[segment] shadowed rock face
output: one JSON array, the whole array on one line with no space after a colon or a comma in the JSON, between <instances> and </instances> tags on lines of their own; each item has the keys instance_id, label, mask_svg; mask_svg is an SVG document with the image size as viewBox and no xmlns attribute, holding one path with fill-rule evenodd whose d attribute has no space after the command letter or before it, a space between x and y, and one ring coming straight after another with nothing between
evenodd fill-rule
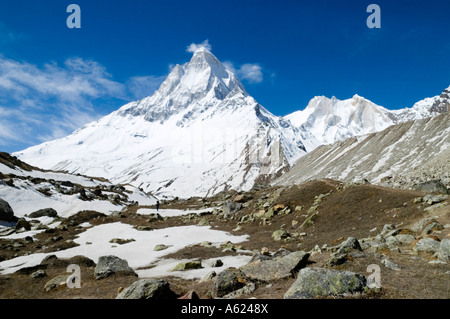
<instances>
[{"instance_id":1,"label":"shadowed rock face","mask_svg":"<svg viewBox=\"0 0 450 319\"><path fill-rule=\"evenodd\" d=\"M443 113L450 112L450 87L445 90L444 91L431 107L430 111L434 113Z\"/></svg>"},{"instance_id":2,"label":"shadowed rock face","mask_svg":"<svg viewBox=\"0 0 450 319\"><path fill-rule=\"evenodd\" d=\"M0 221L13 222L15 219L14 212L8 202L7 202L0 198Z\"/></svg>"}]
</instances>

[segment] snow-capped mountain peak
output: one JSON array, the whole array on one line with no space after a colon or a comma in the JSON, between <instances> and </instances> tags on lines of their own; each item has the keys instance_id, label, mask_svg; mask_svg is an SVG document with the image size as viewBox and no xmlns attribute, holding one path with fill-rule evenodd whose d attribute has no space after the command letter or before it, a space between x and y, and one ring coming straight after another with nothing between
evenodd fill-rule
<instances>
[{"instance_id":1,"label":"snow-capped mountain peak","mask_svg":"<svg viewBox=\"0 0 450 319\"><path fill-rule=\"evenodd\" d=\"M352 136L364 134L381 130L394 123L389 115L388 110L358 95L354 95L352 98L345 100L340 100L333 96L331 99L324 96L319 96L312 99L304 110L295 112L285 117L288 120L294 125L298 127L306 134L319 140L320 144L330 144L337 140L341 140Z\"/></svg>"},{"instance_id":2,"label":"snow-capped mountain peak","mask_svg":"<svg viewBox=\"0 0 450 319\"><path fill-rule=\"evenodd\" d=\"M183 197L211 195L225 189L248 190L256 183L286 171L293 162L312 148L301 131L282 118L275 116L250 97L234 73L229 70L207 49L195 50L189 63L175 66L161 86L152 96L130 103L97 121L86 125L67 137L30 148L14 155L39 167L105 177L117 183L129 183L157 196L174 196Z\"/></svg>"},{"instance_id":3,"label":"snow-capped mountain peak","mask_svg":"<svg viewBox=\"0 0 450 319\"><path fill-rule=\"evenodd\" d=\"M154 95L146 98L140 101L133 102L123 107L119 110L122 114L139 115L144 116L146 120L163 122L170 118L173 114L182 114L182 117L192 117L192 113L200 113L204 112L216 102L221 101L235 97L241 99L249 97L243 86L236 76L230 71L209 51L203 48L201 48L195 51L190 61L183 65L176 65ZM234 103L235 108L240 104Z\"/></svg>"}]
</instances>

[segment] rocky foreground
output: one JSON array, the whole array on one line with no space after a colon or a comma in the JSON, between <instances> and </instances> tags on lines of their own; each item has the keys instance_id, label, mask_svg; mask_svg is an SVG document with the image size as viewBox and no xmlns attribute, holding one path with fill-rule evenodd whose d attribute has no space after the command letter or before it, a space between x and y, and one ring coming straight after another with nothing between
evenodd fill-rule
<instances>
[{"instance_id":1,"label":"rocky foreground","mask_svg":"<svg viewBox=\"0 0 450 319\"><path fill-rule=\"evenodd\" d=\"M295 298L375 298L381 299L402 298L422 299L450 297L450 211L447 194L413 190L401 190L365 184L346 184L332 180L315 180L298 185L260 189L244 193L230 192L220 194L212 198L195 198L162 202L160 207L170 209L204 209L204 213L165 217L158 214L142 215L138 210L151 207L132 203L119 212L109 215L94 211L83 211L66 218L59 217L57 211L50 209L32 212L18 221L3 224L0 240L0 262L38 253L47 253L46 257L37 266L21 268L13 273L0 275L0 298L7 299L70 298L99 299L128 298L134 299L149 298L183 299L240 298L288 299ZM142 232L150 232L169 227L191 225L226 231L234 235L248 235L248 239L240 244L225 242L218 247L207 242L188 246L166 257L181 260L173 269L174 275L142 278L125 260L113 255L105 255L96 260L81 256L59 258L51 254L77 246L75 239L84 231L83 224L100 225L117 222L127 224ZM222 271L211 272L201 278L187 279L174 274L204 268L207 264ZM223 256L246 256L250 261L241 267L224 267ZM36 221L37 216L46 216L60 223L53 228ZM79 265L81 276L79 288L73 271L68 272L68 265ZM126 237L113 240L112 244L117 246L128 245L135 239ZM6 202L0 201L2 217L14 214ZM168 248L155 242L155 250ZM39 233L31 235L33 231L40 229ZM11 238L15 234L20 235L18 239Z\"/></svg>"}]
</instances>

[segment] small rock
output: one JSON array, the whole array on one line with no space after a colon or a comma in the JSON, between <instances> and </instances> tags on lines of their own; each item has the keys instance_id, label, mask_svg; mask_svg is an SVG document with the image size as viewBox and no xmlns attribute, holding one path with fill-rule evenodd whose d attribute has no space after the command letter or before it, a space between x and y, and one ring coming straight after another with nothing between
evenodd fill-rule
<instances>
[{"instance_id":1,"label":"small rock","mask_svg":"<svg viewBox=\"0 0 450 319\"><path fill-rule=\"evenodd\" d=\"M152 223L150 222L161 221L165 219L158 213L153 213L148 215L148 219L147 222Z\"/></svg>"},{"instance_id":2,"label":"small rock","mask_svg":"<svg viewBox=\"0 0 450 319\"><path fill-rule=\"evenodd\" d=\"M213 280L217 275L218 274L214 271L211 271L211 272L204 276L200 281L201 282L207 282Z\"/></svg>"},{"instance_id":3,"label":"small rock","mask_svg":"<svg viewBox=\"0 0 450 319\"><path fill-rule=\"evenodd\" d=\"M362 251L361 245L357 239L353 237L350 237L342 243L339 248L336 252L336 254L339 254L348 253L354 250L361 251Z\"/></svg>"},{"instance_id":4,"label":"small rock","mask_svg":"<svg viewBox=\"0 0 450 319\"><path fill-rule=\"evenodd\" d=\"M125 244L136 241L133 239L126 239L114 238L109 241L111 243L118 244L122 245Z\"/></svg>"},{"instance_id":5,"label":"small rock","mask_svg":"<svg viewBox=\"0 0 450 319\"><path fill-rule=\"evenodd\" d=\"M274 212L278 212L284 209L285 209L286 206L283 204L278 204L274 206L273 207Z\"/></svg>"},{"instance_id":6,"label":"small rock","mask_svg":"<svg viewBox=\"0 0 450 319\"><path fill-rule=\"evenodd\" d=\"M149 226L138 226L137 229L139 231L152 231L153 229Z\"/></svg>"},{"instance_id":7,"label":"small rock","mask_svg":"<svg viewBox=\"0 0 450 319\"><path fill-rule=\"evenodd\" d=\"M285 239L291 237L291 235L285 230L284 230L281 229L274 232L273 231L272 238L276 241L282 241L280 240Z\"/></svg>"},{"instance_id":8,"label":"small rock","mask_svg":"<svg viewBox=\"0 0 450 319\"><path fill-rule=\"evenodd\" d=\"M211 266L214 267L222 267L223 265L223 264L222 260L218 259L214 261Z\"/></svg>"},{"instance_id":9,"label":"small rock","mask_svg":"<svg viewBox=\"0 0 450 319\"><path fill-rule=\"evenodd\" d=\"M46 274L45 270L38 270L34 272L30 275L31 280L32 279L41 278L47 276L47 272Z\"/></svg>"},{"instance_id":10,"label":"small rock","mask_svg":"<svg viewBox=\"0 0 450 319\"><path fill-rule=\"evenodd\" d=\"M200 226L209 226L210 224L209 220L205 218L202 218L197 225Z\"/></svg>"},{"instance_id":11,"label":"small rock","mask_svg":"<svg viewBox=\"0 0 450 319\"><path fill-rule=\"evenodd\" d=\"M444 228L438 221L434 220L433 220L423 229L422 234L424 235L428 235L436 231L444 229Z\"/></svg>"},{"instance_id":12,"label":"small rock","mask_svg":"<svg viewBox=\"0 0 450 319\"><path fill-rule=\"evenodd\" d=\"M383 259L381 262L385 267L390 269L398 271L401 270L400 266L397 264L393 262L386 258L387 259Z\"/></svg>"},{"instance_id":13,"label":"small rock","mask_svg":"<svg viewBox=\"0 0 450 319\"><path fill-rule=\"evenodd\" d=\"M178 264L173 268L170 270L171 272L178 271L183 271L195 269L199 269L203 268L202 265L203 264L199 261L191 261L187 262L183 262Z\"/></svg>"},{"instance_id":14,"label":"small rock","mask_svg":"<svg viewBox=\"0 0 450 319\"><path fill-rule=\"evenodd\" d=\"M47 292L60 286L66 285L67 283L67 281L70 275L68 274L64 274L66 275L60 275L50 280L45 284L44 288Z\"/></svg>"}]
</instances>

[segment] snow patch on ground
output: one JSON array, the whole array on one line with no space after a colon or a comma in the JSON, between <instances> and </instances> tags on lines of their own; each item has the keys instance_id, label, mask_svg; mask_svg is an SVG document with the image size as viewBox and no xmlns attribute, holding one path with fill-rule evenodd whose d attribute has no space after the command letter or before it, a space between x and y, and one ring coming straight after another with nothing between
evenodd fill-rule
<instances>
[{"instance_id":1,"label":"snow patch on ground","mask_svg":"<svg viewBox=\"0 0 450 319\"><path fill-rule=\"evenodd\" d=\"M169 275L182 276L186 278L197 277L211 270L208 266L211 260L205 260L205 268L191 272L172 272L168 271L174 266L172 261L162 261L165 256L176 252L190 245L197 245L207 240L217 247L222 243L230 242L236 244L248 240L248 235L236 236L226 232L212 229L208 226L188 226L174 227L149 231L139 231L130 225L118 222L119 223L104 224L86 229L74 242L80 245L69 249L44 254L40 253L22 256L6 261L0 262L0 274L7 274L13 273L21 268L36 266L48 255L55 255L59 258L69 258L80 255L88 257L97 263L100 256L113 255L126 260L133 269L155 267L148 269L142 269L137 272L140 277L149 277ZM249 262L249 256L237 256L235 257L223 257L224 267L237 266ZM122 245L109 242L112 238L133 239L134 241ZM161 251L154 251L155 246L161 244L170 247ZM31 235L32 232L26 232L22 234ZM220 268L213 268L217 272Z\"/></svg>"}]
</instances>

